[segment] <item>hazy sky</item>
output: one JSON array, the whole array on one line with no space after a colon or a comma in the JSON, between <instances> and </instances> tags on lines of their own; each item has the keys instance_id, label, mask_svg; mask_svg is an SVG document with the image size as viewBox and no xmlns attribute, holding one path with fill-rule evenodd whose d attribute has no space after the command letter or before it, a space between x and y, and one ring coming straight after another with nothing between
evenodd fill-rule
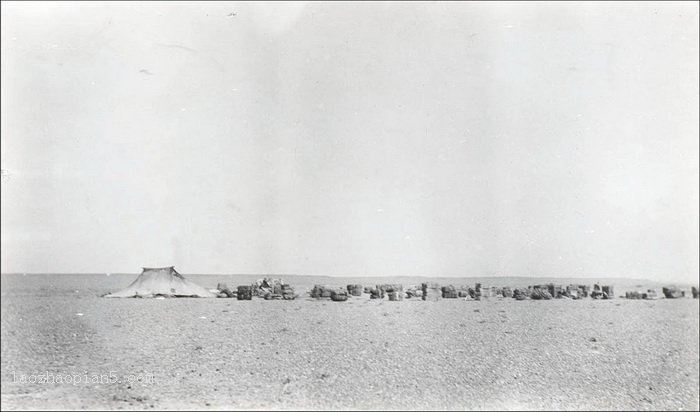
<instances>
[{"instance_id":1,"label":"hazy sky","mask_svg":"<svg viewBox=\"0 0 700 412\"><path fill-rule=\"evenodd\" d=\"M698 139L698 3L269 3L2 3L2 272L138 272L141 266L175 265L181 273L284 273L346 275L403 274L457 276L517 275L566 276L611 275L694 282L698 275Z\"/></svg>"}]
</instances>

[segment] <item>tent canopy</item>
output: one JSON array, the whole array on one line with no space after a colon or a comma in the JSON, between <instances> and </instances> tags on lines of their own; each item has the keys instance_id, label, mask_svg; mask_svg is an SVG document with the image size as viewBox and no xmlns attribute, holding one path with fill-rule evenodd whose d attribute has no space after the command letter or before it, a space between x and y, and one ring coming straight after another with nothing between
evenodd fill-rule
<instances>
[{"instance_id":1,"label":"tent canopy","mask_svg":"<svg viewBox=\"0 0 700 412\"><path fill-rule=\"evenodd\" d=\"M111 294L105 295L105 297L137 297L150 298L162 296L165 297L215 297L215 295L204 288L187 280L171 266L162 268L144 268L141 274L129 286L122 290Z\"/></svg>"}]
</instances>

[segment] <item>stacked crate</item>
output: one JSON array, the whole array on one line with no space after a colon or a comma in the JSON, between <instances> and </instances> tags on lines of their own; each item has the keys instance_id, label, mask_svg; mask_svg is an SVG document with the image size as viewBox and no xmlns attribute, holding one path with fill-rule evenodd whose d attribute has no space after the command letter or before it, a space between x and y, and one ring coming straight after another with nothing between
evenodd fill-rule
<instances>
[{"instance_id":1,"label":"stacked crate","mask_svg":"<svg viewBox=\"0 0 700 412\"><path fill-rule=\"evenodd\" d=\"M252 293L253 291L252 286L238 286L237 289L237 299L240 300L252 300Z\"/></svg>"}]
</instances>

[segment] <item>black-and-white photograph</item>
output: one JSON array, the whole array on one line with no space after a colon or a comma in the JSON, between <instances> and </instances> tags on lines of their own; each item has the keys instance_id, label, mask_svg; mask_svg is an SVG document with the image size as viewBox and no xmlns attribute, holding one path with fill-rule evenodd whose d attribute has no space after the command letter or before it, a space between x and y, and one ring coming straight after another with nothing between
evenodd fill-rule
<instances>
[{"instance_id":1,"label":"black-and-white photograph","mask_svg":"<svg viewBox=\"0 0 700 412\"><path fill-rule=\"evenodd\" d=\"M1 1L1 205L1 410L700 410L700 115L700 2L453 2Z\"/></svg>"}]
</instances>

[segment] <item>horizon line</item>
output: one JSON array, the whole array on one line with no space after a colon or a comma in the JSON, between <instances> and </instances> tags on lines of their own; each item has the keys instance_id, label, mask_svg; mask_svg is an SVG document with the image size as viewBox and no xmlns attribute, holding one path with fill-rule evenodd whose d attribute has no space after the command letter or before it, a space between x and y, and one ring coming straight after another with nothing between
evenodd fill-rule
<instances>
[{"instance_id":1,"label":"horizon line","mask_svg":"<svg viewBox=\"0 0 700 412\"><path fill-rule=\"evenodd\" d=\"M215 276L260 276L264 277L287 276L333 277L338 278L348 277L357 278L400 277L444 278L585 278L594 279L598 278L613 279L638 280L653 281L644 277L614 276L610 275L548 275L428 275L424 274L416 275L379 274L349 275L317 274L281 273L184 273L182 274L198 276L202 275ZM5 275L108 275L137 275L141 272L0 272L0 276Z\"/></svg>"},{"instance_id":2,"label":"horizon line","mask_svg":"<svg viewBox=\"0 0 700 412\"><path fill-rule=\"evenodd\" d=\"M473 276L463 275L442 275L438 276L418 275L331 275L311 274L247 273L183 273L183 275L190 276L252 276L265 278L268 277L276 278L285 277L311 277L340 279L345 278L361 278L369 280L379 278L412 278L435 279L503 279L507 278L526 279L542 279L553 280L558 279L597 280L634 281L642 283L647 283L664 284L676 286L693 286L700 283L697 281L675 279L667 280L655 280L639 277L591 275L566 276L516 275ZM0 272L0 277L7 275L11 276L28 275L56 275L60 276L71 275L77 275L81 276L90 275L128 275L137 276L142 272L26 272Z\"/></svg>"}]
</instances>

